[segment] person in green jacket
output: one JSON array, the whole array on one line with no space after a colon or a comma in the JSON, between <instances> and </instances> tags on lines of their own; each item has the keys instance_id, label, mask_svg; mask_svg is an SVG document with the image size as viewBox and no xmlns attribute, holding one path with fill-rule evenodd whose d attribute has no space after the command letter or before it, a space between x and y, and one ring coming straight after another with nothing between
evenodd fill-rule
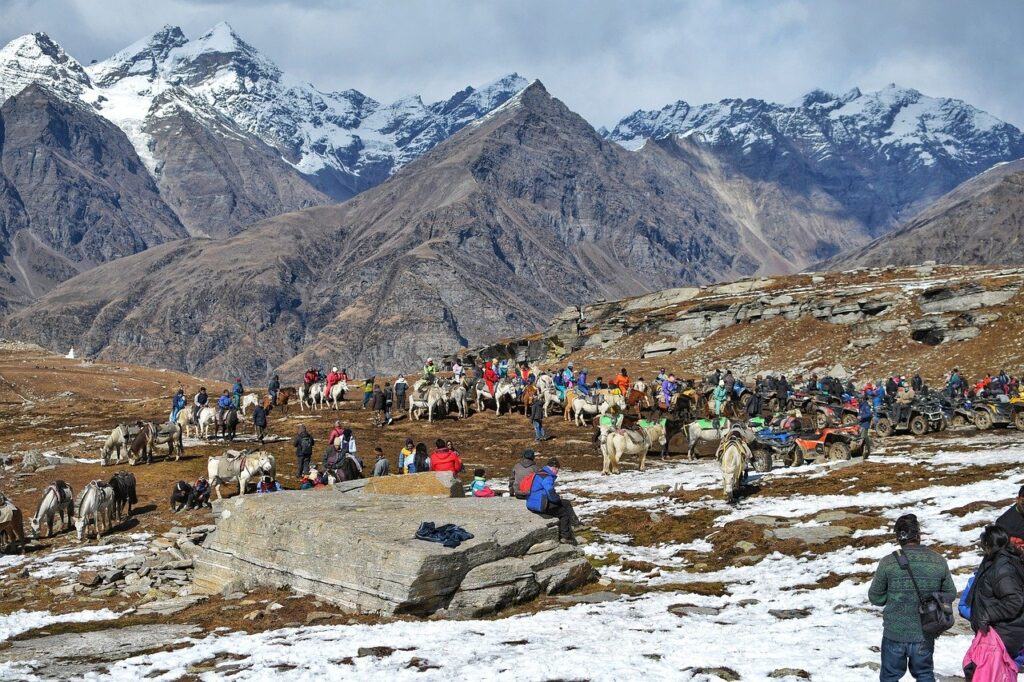
<instances>
[{"instance_id":1,"label":"person in green jacket","mask_svg":"<svg viewBox=\"0 0 1024 682\"><path fill-rule=\"evenodd\" d=\"M869 589L869 599L872 605L883 606L883 636L881 646L880 682L895 682L902 679L908 668L915 680L934 680L933 673L934 640L923 633L918 607L919 599L909 572L898 565L897 553L890 553L880 560ZM939 554L921 544L920 526L915 515L907 514L897 519L894 530L901 551L906 557L921 594L941 593L950 600L956 597L956 589L946 560Z\"/></svg>"}]
</instances>

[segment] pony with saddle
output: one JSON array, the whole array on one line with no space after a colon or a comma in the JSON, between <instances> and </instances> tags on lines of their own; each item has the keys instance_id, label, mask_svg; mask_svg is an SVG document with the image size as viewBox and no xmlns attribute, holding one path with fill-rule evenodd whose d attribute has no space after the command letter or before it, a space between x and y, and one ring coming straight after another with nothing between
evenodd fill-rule
<instances>
[{"instance_id":1,"label":"pony with saddle","mask_svg":"<svg viewBox=\"0 0 1024 682\"><path fill-rule=\"evenodd\" d=\"M175 462L180 460L183 454L183 432L181 424L168 422L158 424L153 422L149 422L144 424L129 448L128 457L128 464L134 466L139 459L145 459L146 463L151 463L156 446L166 444L168 448L167 459L174 457Z\"/></svg>"},{"instance_id":2,"label":"pony with saddle","mask_svg":"<svg viewBox=\"0 0 1024 682\"><path fill-rule=\"evenodd\" d=\"M114 428L101 449L100 454L101 466L111 465L110 459L111 455L116 454L116 458L113 463L120 464L122 457L122 450L126 456L129 446L136 438L143 427L143 422L137 421L133 423L126 423L120 424Z\"/></svg>"},{"instance_id":3,"label":"pony with saddle","mask_svg":"<svg viewBox=\"0 0 1024 682\"><path fill-rule=\"evenodd\" d=\"M0 552L17 551L27 542L24 530L22 513L12 501L0 492Z\"/></svg>"},{"instance_id":4,"label":"pony with saddle","mask_svg":"<svg viewBox=\"0 0 1024 682\"><path fill-rule=\"evenodd\" d=\"M239 487L239 494L244 495L248 483L266 475L276 478L276 462L273 455L264 451L251 452L246 450L241 452L229 451L221 456L211 456L208 460L208 479L211 486L215 489L218 499L222 499L221 485L237 482Z\"/></svg>"},{"instance_id":5,"label":"pony with saddle","mask_svg":"<svg viewBox=\"0 0 1024 682\"><path fill-rule=\"evenodd\" d=\"M104 482L99 480L95 480L87 484L80 495L77 504L78 514L74 518L78 541L82 542L83 536L87 536L90 525L94 527L95 539L99 542L101 535L105 533L109 533L112 528L112 519L114 508L114 490Z\"/></svg>"},{"instance_id":6,"label":"pony with saddle","mask_svg":"<svg viewBox=\"0 0 1024 682\"><path fill-rule=\"evenodd\" d=\"M721 470L723 485L723 492L727 501L731 503L737 501L741 481L746 476L747 467L752 455L743 427L738 424L734 424L722 439L716 451L716 458Z\"/></svg>"},{"instance_id":7,"label":"pony with saddle","mask_svg":"<svg viewBox=\"0 0 1024 682\"><path fill-rule=\"evenodd\" d=\"M44 520L47 526L47 538L52 537L55 531L54 524L55 517L61 520L62 531L71 527L74 514L74 495L72 487L62 480L56 480L45 489L35 515L30 521L31 530L33 538L39 538L39 532Z\"/></svg>"}]
</instances>

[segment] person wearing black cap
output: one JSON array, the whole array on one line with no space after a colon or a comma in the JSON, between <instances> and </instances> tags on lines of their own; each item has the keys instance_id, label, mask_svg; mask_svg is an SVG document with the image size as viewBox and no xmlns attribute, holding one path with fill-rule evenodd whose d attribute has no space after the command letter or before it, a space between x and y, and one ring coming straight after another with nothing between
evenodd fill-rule
<instances>
[{"instance_id":1,"label":"person wearing black cap","mask_svg":"<svg viewBox=\"0 0 1024 682\"><path fill-rule=\"evenodd\" d=\"M520 499L526 499L527 493L520 492L520 485L522 481L528 474L537 472L538 468L535 462L536 453L533 449L528 448L523 451L521 460L517 463L513 467L509 481L509 490L511 495Z\"/></svg>"},{"instance_id":2,"label":"person wearing black cap","mask_svg":"<svg viewBox=\"0 0 1024 682\"><path fill-rule=\"evenodd\" d=\"M996 524L1005 529L1010 537L1010 542L1019 549L1024 550L1024 485L1019 490L1014 504L1008 509L997 519Z\"/></svg>"},{"instance_id":3,"label":"person wearing black cap","mask_svg":"<svg viewBox=\"0 0 1024 682\"><path fill-rule=\"evenodd\" d=\"M933 671L934 639L926 636L922 628L919 607L918 588L922 594L941 593L949 600L955 598L957 592L946 560L936 552L921 545L920 528L916 515L906 514L897 519L894 530L900 549L883 557L879 563L869 589L869 601L876 606L883 606L883 636L881 646L880 682L898 682L908 670L916 680L934 680ZM899 552L909 561L909 570L903 569L899 564ZM917 584L917 590L911 577L911 571Z\"/></svg>"}]
</instances>

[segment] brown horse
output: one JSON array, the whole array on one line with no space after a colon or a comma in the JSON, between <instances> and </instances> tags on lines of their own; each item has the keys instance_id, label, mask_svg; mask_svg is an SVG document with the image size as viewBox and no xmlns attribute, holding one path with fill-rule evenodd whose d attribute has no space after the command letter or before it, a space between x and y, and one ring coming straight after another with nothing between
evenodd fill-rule
<instances>
[{"instance_id":1,"label":"brown horse","mask_svg":"<svg viewBox=\"0 0 1024 682\"><path fill-rule=\"evenodd\" d=\"M525 415L529 415L529 409L532 402L537 396L538 390L535 384L529 384L522 393L521 401Z\"/></svg>"},{"instance_id":2,"label":"brown horse","mask_svg":"<svg viewBox=\"0 0 1024 682\"><path fill-rule=\"evenodd\" d=\"M297 390L293 387L284 387L278 393L278 400L277 407L282 408L282 414L287 414L289 403L295 400L297 400L298 394Z\"/></svg>"},{"instance_id":3,"label":"brown horse","mask_svg":"<svg viewBox=\"0 0 1024 682\"><path fill-rule=\"evenodd\" d=\"M638 419L642 418L641 409L650 409L652 405L650 397L644 392L633 389L631 389L625 398L627 412L630 408L635 408Z\"/></svg>"}]
</instances>

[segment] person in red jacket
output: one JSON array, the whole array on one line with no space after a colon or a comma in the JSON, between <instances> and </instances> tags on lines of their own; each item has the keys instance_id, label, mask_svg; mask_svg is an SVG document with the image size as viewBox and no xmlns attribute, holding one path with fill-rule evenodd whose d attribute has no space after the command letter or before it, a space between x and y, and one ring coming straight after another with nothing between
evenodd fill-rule
<instances>
[{"instance_id":1,"label":"person in red jacket","mask_svg":"<svg viewBox=\"0 0 1024 682\"><path fill-rule=\"evenodd\" d=\"M458 454L452 449L448 447L443 439L437 439L435 443L435 449L430 456L430 467L431 471L450 471L454 474L457 474L463 470L464 466Z\"/></svg>"},{"instance_id":2,"label":"person in red jacket","mask_svg":"<svg viewBox=\"0 0 1024 682\"><path fill-rule=\"evenodd\" d=\"M492 362L485 363L484 378L487 385L488 391L493 397L494 391L495 384L498 379L497 373Z\"/></svg>"},{"instance_id":3,"label":"person in red jacket","mask_svg":"<svg viewBox=\"0 0 1024 682\"><path fill-rule=\"evenodd\" d=\"M329 397L333 386L341 381L341 375L338 371L338 367L333 367L331 371L328 373L326 378L325 395Z\"/></svg>"},{"instance_id":4,"label":"person in red jacket","mask_svg":"<svg viewBox=\"0 0 1024 682\"><path fill-rule=\"evenodd\" d=\"M308 391L310 386L314 383L316 383L319 377L319 374L315 368L311 368L305 372L304 377L304 385L308 393Z\"/></svg>"}]
</instances>

